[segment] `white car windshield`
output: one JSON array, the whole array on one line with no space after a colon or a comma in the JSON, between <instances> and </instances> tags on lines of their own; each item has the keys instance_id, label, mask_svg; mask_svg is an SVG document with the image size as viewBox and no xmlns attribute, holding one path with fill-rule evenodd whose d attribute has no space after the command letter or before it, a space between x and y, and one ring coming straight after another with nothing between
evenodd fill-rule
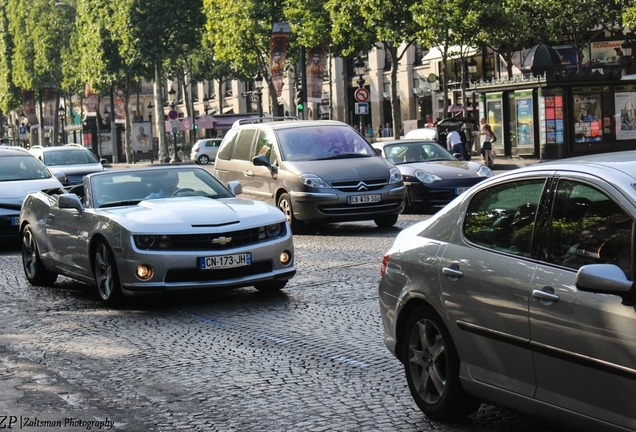
<instances>
[{"instance_id":1,"label":"white car windshield","mask_svg":"<svg viewBox=\"0 0 636 432\"><path fill-rule=\"evenodd\" d=\"M0 182L26 180L32 180L50 178L51 176L47 170L41 165L37 159L30 155L13 155L1 158L0 160Z\"/></svg>"}]
</instances>

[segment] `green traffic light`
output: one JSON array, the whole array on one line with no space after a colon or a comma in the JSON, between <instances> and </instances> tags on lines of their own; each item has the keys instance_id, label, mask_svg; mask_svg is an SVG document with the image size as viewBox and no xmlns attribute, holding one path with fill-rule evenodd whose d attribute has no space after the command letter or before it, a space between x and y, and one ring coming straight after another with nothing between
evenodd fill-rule
<instances>
[{"instance_id":1,"label":"green traffic light","mask_svg":"<svg viewBox=\"0 0 636 432\"><path fill-rule=\"evenodd\" d=\"M297 105L299 106L297 107L299 111L303 111L304 109L304 105L301 103Z\"/></svg>"},{"instance_id":2,"label":"green traffic light","mask_svg":"<svg viewBox=\"0 0 636 432\"><path fill-rule=\"evenodd\" d=\"M198 130L198 125L196 124L194 124L193 127L194 130Z\"/></svg>"}]
</instances>

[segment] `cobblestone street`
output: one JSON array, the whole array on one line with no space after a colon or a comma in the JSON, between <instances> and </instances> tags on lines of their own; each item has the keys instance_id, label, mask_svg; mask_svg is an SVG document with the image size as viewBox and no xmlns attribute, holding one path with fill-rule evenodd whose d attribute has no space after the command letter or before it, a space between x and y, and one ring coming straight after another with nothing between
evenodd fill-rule
<instances>
[{"instance_id":1,"label":"cobblestone street","mask_svg":"<svg viewBox=\"0 0 636 432\"><path fill-rule=\"evenodd\" d=\"M372 222L330 225L295 236L297 275L280 294L266 295L251 288L211 292L189 292L130 302L118 311L101 306L92 287L61 277L54 288L30 287L24 278L18 246L0 250L0 329L0 429L14 419L13 429L48 431L68 430L165 431L493 431L560 431L558 427L484 404L477 415L458 424L431 422L419 411L411 399L400 363L384 348L377 299L380 261L400 229L427 216L402 214L396 228L380 231ZM25 424L25 419L42 421L39 426Z\"/></svg>"}]
</instances>

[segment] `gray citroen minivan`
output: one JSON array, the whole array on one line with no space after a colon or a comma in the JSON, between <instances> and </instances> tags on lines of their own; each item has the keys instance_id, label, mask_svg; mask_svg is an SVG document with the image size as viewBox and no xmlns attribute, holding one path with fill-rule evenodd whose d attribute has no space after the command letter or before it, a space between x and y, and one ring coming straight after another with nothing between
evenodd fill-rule
<instances>
[{"instance_id":1,"label":"gray citroen minivan","mask_svg":"<svg viewBox=\"0 0 636 432\"><path fill-rule=\"evenodd\" d=\"M310 121L270 118L253 118L239 121L223 138L215 163L215 176L226 185L235 180L242 182L243 196L272 203L282 210L293 229L304 222L334 222L372 220L381 228L391 227L395 224L404 207L405 187L399 170L385 158L380 157L363 137L347 124L336 121Z\"/></svg>"}]
</instances>

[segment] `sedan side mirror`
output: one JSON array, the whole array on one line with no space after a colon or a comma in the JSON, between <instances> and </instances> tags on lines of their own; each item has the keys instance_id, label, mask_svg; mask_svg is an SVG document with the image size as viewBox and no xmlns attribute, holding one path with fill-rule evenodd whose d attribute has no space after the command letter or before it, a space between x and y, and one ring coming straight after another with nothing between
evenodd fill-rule
<instances>
[{"instance_id":1,"label":"sedan side mirror","mask_svg":"<svg viewBox=\"0 0 636 432\"><path fill-rule=\"evenodd\" d=\"M597 293L612 294L622 297L624 305L632 306L636 304L636 285L626 277L624 272L618 266L611 264L594 264L582 266L578 271L575 282L576 288L582 291Z\"/></svg>"}]
</instances>

